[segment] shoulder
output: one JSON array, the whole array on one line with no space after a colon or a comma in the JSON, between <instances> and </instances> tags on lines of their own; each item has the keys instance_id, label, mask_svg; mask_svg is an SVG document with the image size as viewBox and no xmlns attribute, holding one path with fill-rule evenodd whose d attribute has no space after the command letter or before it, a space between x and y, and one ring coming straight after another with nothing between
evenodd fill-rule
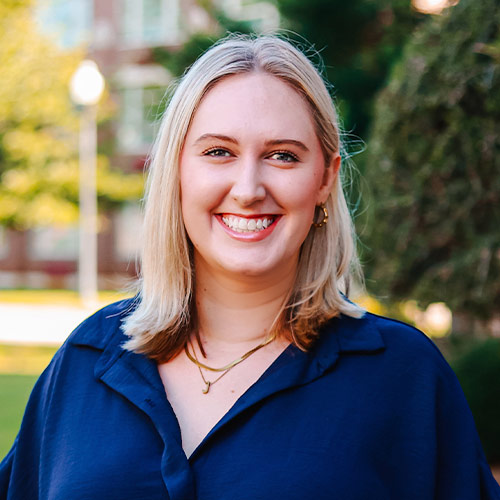
<instances>
[{"instance_id":1,"label":"shoulder","mask_svg":"<svg viewBox=\"0 0 500 500\"><path fill-rule=\"evenodd\" d=\"M84 320L72 331L66 340L59 348L37 382L37 384L46 383L52 380L65 367L69 370L74 369L79 359L86 358L80 354L84 352L95 351L97 356L106 349L117 349L127 339L121 329L121 325L123 320L135 306L135 298L123 300L107 305ZM87 347L92 348L83 350L78 347Z\"/></svg>"},{"instance_id":2,"label":"shoulder","mask_svg":"<svg viewBox=\"0 0 500 500\"><path fill-rule=\"evenodd\" d=\"M435 344L425 333L414 327L401 321L369 313L367 312L365 321L369 324L371 323L381 334L388 348L393 349L408 350L414 354L421 353L432 357L436 356L441 359L444 359L438 348Z\"/></svg>"},{"instance_id":3,"label":"shoulder","mask_svg":"<svg viewBox=\"0 0 500 500\"><path fill-rule=\"evenodd\" d=\"M424 333L416 328L403 322L369 313L367 313L359 319L344 316L331 322L332 329L337 335L340 353L349 354L371 354L369 365L377 364L381 372L385 373L390 376L399 377L409 376L410 378L433 379L446 380L454 386L456 377L442 354L432 340Z\"/></svg>"},{"instance_id":4,"label":"shoulder","mask_svg":"<svg viewBox=\"0 0 500 500\"><path fill-rule=\"evenodd\" d=\"M34 409L44 412L54 401L61 399L63 395L70 395L74 393L77 383L91 383L94 379L94 370L104 351L108 350L120 354L122 350L120 345L127 339L121 331L121 322L134 306L134 299L127 299L108 305L90 316L74 329L66 341L57 351L49 364L38 379L31 394L28 406L31 415L37 414Z\"/></svg>"},{"instance_id":5,"label":"shoulder","mask_svg":"<svg viewBox=\"0 0 500 500\"><path fill-rule=\"evenodd\" d=\"M338 373L343 375L344 383L363 401L376 401L370 407L377 406L384 417L397 410L398 414L408 417L412 415L419 418L440 419L439 415L449 415L450 408L461 418L470 419L470 412L459 382L451 367L432 340L419 330L403 322L367 313L361 319L341 318L339 322L343 325L331 330L337 332L339 348Z\"/></svg>"},{"instance_id":6,"label":"shoulder","mask_svg":"<svg viewBox=\"0 0 500 500\"><path fill-rule=\"evenodd\" d=\"M435 356L442 357L438 348L426 334L412 326L401 321L366 312L361 318L355 318L344 316L332 319L327 325L327 329L338 336L341 351L363 351L363 348L392 350L418 352L422 352Z\"/></svg>"},{"instance_id":7,"label":"shoulder","mask_svg":"<svg viewBox=\"0 0 500 500\"><path fill-rule=\"evenodd\" d=\"M414 360L421 363L425 362L430 365L443 368L448 369L448 364L436 344L423 332L416 328L401 321L372 314L367 314L367 320L372 322L381 334L389 354L396 356L404 360L407 359Z\"/></svg>"},{"instance_id":8,"label":"shoulder","mask_svg":"<svg viewBox=\"0 0 500 500\"><path fill-rule=\"evenodd\" d=\"M87 346L102 350L106 349L111 343L120 343L127 340L121 329L122 321L136 308L137 297L123 300L108 305L98 311L89 317L76 327L67 339L67 343L73 345Z\"/></svg>"}]
</instances>

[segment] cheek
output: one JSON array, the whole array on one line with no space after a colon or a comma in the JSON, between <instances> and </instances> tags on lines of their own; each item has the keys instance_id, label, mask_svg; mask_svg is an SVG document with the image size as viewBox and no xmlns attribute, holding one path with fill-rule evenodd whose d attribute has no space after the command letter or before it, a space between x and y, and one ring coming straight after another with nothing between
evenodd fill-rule
<instances>
[{"instance_id":1,"label":"cheek","mask_svg":"<svg viewBox=\"0 0 500 500\"><path fill-rule=\"evenodd\" d=\"M300 210L303 212L313 212L316 205L322 179L320 174L316 171L312 176L310 172L308 172L303 175L297 176L285 185L281 195L283 200L292 208Z\"/></svg>"},{"instance_id":2,"label":"cheek","mask_svg":"<svg viewBox=\"0 0 500 500\"><path fill-rule=\"evenodd\" d=\"M181 168L180 176L181 198L181 206L184 222L188 231L192 228L200 230L200 226L207 228L207 224L213 212L218 207L226 192L226 187L224 182L217 176L205 170L192 168Z\"/></svg>"},{"instance_id":3,"label":"cheek","mask_svg":"<svg viewBox=\"0 0 500 500\"><path fill-rule=\"evenodd\" d=\"M203 196L197 196L201 189L199 176L193 175L193 170L188 163L181 161L180 168L180 184L181 206L183 221L189 236L191 240L196 240L196 234L199 230L201 226L199 224L202 211L202 206L201 202L205 199Z\"/></svg>"},{"instance_id":4,"label":"cheek","mask_svg":"<svg viewBox=\"0 0 500 500\"><path fill-rule=\"evenodd\" d=\"M180 177L181 197L183 208L189 208L190 204L198 205L208 197L211 193L209 176L204 175L203 169L196 168L196 165L189 161L181 161L180 168Z\"/></svg>"}]
</instances>

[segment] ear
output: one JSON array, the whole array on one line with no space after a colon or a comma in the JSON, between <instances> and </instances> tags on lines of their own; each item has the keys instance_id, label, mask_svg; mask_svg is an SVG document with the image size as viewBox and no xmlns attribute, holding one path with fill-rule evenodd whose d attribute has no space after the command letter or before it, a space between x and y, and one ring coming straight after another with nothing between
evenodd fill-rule
<instances>
[{"instance_id":1,"label":"ear","mask_svg":"<svg viewBox=\"0 0 500 500\"><path fill-rule=\"evenodd\" d=\"M317 198L317 203L318 205L326 202L327 199L330 194L337 179L341 164L341 157L339 153L335 153L330 162L325 168L321 186L320 187Z\"/></svg>"}]
</instances>

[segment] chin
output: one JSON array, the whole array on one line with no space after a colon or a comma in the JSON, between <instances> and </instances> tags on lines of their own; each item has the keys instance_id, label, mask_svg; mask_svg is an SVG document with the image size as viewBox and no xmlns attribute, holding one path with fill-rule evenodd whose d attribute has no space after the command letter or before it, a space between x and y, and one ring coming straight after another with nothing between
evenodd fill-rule
<instances>
[{"instance_id":1,"label":"chin","mask_svg":"<svg viewBox=\"0 0 500 500\"><path fill-rule=\"evenodd\" d=\"M258 277L263 276L269 273L269 270L261 266L249 265L245 265L241 265L229 266L225 266L225 271L236 276L247 277Z\"/></svg>"},{"instance_id":2,"label":"chin","mask_svg":"<svg viewBox=\"0 0 500 500\"><path fill-rule=\"evenodd\" d=\"M265 263L261 261L256 261L252 260L251 262L245 261L237 261L220 263L220 267L228 274L238 275L242 277L258 277L268 275L277 269L274 268L279 267L271 264L272 263Z\"/></svg>"}]
</instances>

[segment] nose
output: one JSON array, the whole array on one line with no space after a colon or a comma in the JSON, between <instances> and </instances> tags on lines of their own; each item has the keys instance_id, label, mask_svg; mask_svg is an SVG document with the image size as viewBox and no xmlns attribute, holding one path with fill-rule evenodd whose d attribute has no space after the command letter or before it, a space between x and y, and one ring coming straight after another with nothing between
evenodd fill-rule
<instances>
[{"instance_id":1,"label":"nose","mask_svg":"<svg viewBox=\"0 0 500 500\"><path fill-rule=\"evenodd\" d=\"M266 189L263 182L261 165L258 159L253 158L249 158L241 161L236 170L230 194L233 200L243 206L249 206L258 201L263 200L266 196Z\"/></svg>"}]
</instances>

